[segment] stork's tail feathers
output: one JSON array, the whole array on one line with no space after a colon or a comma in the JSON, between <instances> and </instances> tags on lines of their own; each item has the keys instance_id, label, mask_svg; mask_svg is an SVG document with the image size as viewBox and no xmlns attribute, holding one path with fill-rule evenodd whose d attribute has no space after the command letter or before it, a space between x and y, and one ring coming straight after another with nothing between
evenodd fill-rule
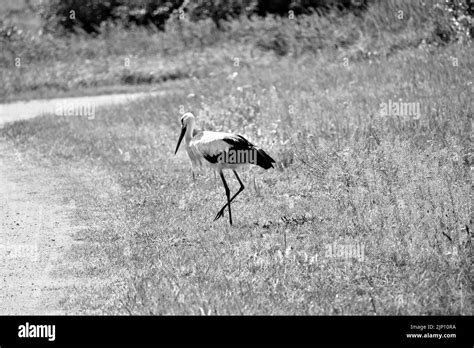
<instances>
[{"instance_id":1,"label":"stork's tail feathers","mask_svg":"<svg viewBox=\"0 0 474 348\"><path fill-rule=\"evenodd\" d=\"M274 168L273 165L274 162L275 164L275 160L270 157L263 149L259 148L256 147L257 151L257 159L256 164L261 167L265 169Z\"/></svg>"},{"instance_id":2,"label":"stork's tail feathers","mask_svg":"<svg viewBox=\"0 0 474 348\"><path fill-rule=\"evenodd\" d=\"M235 150L256 151L256 163L252 163L265 169L274 168L272 164L276 161L270 157L264 150L256 146L251 143L241 135L235 135L228 138L222 139L227 143L231 145Z\"/></svg>"}]
</instances>

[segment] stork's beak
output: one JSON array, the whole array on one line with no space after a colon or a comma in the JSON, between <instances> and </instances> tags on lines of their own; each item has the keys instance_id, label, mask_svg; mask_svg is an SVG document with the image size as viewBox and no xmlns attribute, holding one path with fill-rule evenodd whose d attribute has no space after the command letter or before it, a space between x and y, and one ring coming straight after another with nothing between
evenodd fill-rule
<instances>
[{"instance_id":1,"label":"stork's beak","mask_svg":"<svg viewBox=\"0 0 474 348\"><path fill-rule=\"evenodd\" d=\"M175 153L176 154L178 150L184 136L186 132L186 126L183 126L179 138L176 148Z\"/></svg>"}]
</instances>

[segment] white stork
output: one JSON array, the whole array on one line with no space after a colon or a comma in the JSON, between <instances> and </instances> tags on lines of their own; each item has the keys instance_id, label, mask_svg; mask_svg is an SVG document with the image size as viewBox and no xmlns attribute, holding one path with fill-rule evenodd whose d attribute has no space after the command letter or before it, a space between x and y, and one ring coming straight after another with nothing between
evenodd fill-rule
<instances>
[{"instance_id":1,"label":"white stork","mask_svg":"<svg viewBox=\"0 0 474 348\"><path fill-rule=\"evenodd\" d=\"M265 169L273 168L274 160L262 149L252 144L242 136L230 133L206 131L195 131L195 118L192 113L188 112L181 116L181 133L176 147L175 154L176 154L184 137L185 140L185 147L193 167L205 164L218 172L222 180L227 198L227 202L216 215L214 221L223 216L225 208L228 207L230 225L232 225L231 205L230 204L245 188L236 171L241 166L245 164L252 164L257 165ZM223 174L223 169L231 169L234 173L241 187L234 196L230 197L230 191Z\"/></svg>"}]
</instances>

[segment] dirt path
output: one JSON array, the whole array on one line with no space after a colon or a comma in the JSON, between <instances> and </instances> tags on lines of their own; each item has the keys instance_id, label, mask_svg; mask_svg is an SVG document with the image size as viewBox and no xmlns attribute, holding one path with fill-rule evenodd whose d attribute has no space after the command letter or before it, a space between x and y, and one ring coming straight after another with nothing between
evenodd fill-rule
<instances>
[{"instance_id":1,"label":"dirt path","mask_svg":"<svg viewBox=\"0 0 474 348\"><path fill-rule=\"evenodd\" d=\"M51 170L34 167L26 161L10 146L0 141L0 315L21 314L62 314L59 302L61 291L67 286L71 284L71 280L54 276L52 271L63 253L67 250L72 243L72 235L78 227L71 227L70 216L74 208L59 201L55 181L51 176Z\"/></svg>"},{"instance_id":2,"label":"dirt path","mask_svg":"<svg viewBox=\"0 0 474 348\"><path fill-rule=\"evenodd\" d=\"M58 114L58 116L64 116L70 110L74 113L79 112L83 112L90 116L88 113L98 107L113 104L121 104L146 97L163 95L166 91L152 91L154 92L127 93L108 95L77 97L24 101L26 102L16 102L4 104L0 104L0 129L5 123L32 118L45 114Z\"/></svg>"},{"instance_id":3,"label":"dirt path","mask_svg":"<svg viewBox=\"0 0 474 348\"><path fill-rule=\"evenodd\" d=\"M57 175L54 170L34 166L10 145L0 138L0 315L57 314L65 314L61 309L60 300L68 286L74 285L75 279L66 279L64 275L59 276L54 271L63 254L74 244L73 235L81 226L74 226L71 218L75 208L73 204L62 201L63 196L59 190L61 179L51 175ZM126 103L143 97L161 95L164 91L156 91L149 93L140 93L52 99L0 104L0 129L8 122L33 118L46 113L55 113L59 106L66 110L70 107L74 109L85 107L94 108L114 104Z\"/></svg>"},{"instance_id":4,"label":"dirt path","mask_svg":"<svg viewBox=\"0 0 474 348\"><path fill-rule=\"evenodd\" d=\"M67 292L67 287L76 285L77 280L62 273L55 272L60 261L64 259L63 255L78 241L73 239L75 232L85 227L74 225L72 218L75 208L74 203L63 201L66 196L61 190L62 177L58 177L60 171L49 168L42 168L32 164L11 145L7 144L4 139L0 139L0 315L57 314L65 314L61 308L61 300ZM37 100L0 104L0 128L9 122L33 118L48 113L58 114L58 110L67 113L71 108L73 112L81 111L88 112L107 105L125 103L145 97L162 95L171 91L167 90L126 94L121 94ZM85 279L82 279L80 285L84 285Z\"/></svg>"}]
</instances>

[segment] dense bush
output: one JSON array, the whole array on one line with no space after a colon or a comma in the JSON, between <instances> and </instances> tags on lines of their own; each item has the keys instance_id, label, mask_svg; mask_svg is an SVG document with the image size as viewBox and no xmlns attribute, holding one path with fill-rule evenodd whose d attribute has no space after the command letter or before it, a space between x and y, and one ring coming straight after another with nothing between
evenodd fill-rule
<instances>
[{"instance_id":1,"label":"dense bush","mask_svg":"<svg viewBox=\"0 0 474 348\"><path fill-rule=\"evenodd\" d=\"M368 0L198 0L194 1L174 0L143 0L139 1L125 0L111 0L106 2L98 0L50 0L47 6L43 6L42 15L48 28L59 26L69 31L75 30L79 28L89 33L98 32L101 25L107 21L119 21L123 24L133 23L140 25L153 25L160 29L164 29L165 22L174 14L180 16L188 16L193 21L211 18L219 29L222 20L227 20L245 15L257 14L263 16L268 14L287 15L291 13L295 15L308 14L314 11L321 13L333 8L354 10L364 8Z\"/></svg>"},{"instance_id":2,"label":"dense bush","mask_svg":"<svg viewBox=\"0 0 474 348\"><path fill-rule=\"evenodd\" d=\"M71 32L80 30L90 33L98 33L106 23L114 23L126 27L131 25L152 26L164 31L166 22L172 17L181 19L185 18L193 22L210 18L219 29L223 27L221 22L244 16L248 17L255 15L265 16L270 14L288 17L314 13L325 16L331 13L345 14L350 13L359 15L371 7L386 7L392 9L404 9L409 8L418 11L424 6L431 16L434 9L449 15L450 23L438 25L439 37L445 41L451 40L453 36L459 36L460 32L472 36L473 31L473 6L468 0L426 1L425 2L397 0L384 1L380 0L193 0L142 0L138 1L126 0L111 0L106 2L98 0L51 0L45 5L41 5L41 12L45 29L55 32L59 29ZM275 45L285 52L284 45L281 39L275 38Z\"/></svg>"},{"instance_id":3,"label":"dense bush","mask_svg":"<svg viewBox=\"0 0 474 348\"><path fill-rule=\"evenodd\" d=\"M74 31L81 29L89 33L97 33L104 22L119 22L126 25L132 23L140 25L154 25L159 28L163 29L165 21L169 18L170 14L182 4L182 0L167 1L157 0L144 0L140 1L120 0L103 1L97 0L50 0L48 4L42 7L41 13L44 20L46 29L55 30L60 26L68 31Z\"/></svg>"}]
</instances>

